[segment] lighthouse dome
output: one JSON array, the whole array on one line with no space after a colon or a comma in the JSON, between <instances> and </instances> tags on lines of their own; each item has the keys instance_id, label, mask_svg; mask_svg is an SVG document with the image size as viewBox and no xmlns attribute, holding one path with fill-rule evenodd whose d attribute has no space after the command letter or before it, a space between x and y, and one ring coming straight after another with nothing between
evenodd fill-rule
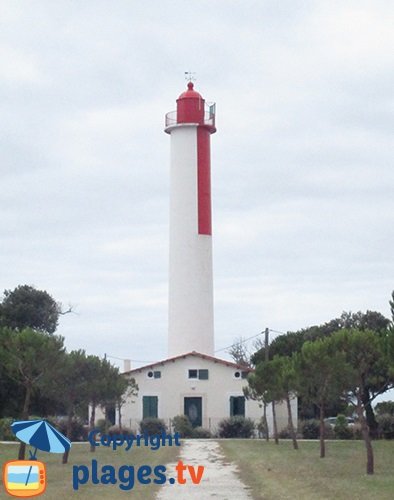
<instances>
[{"instance_id":1,"label":"lighthouse dome","mask_svg":"<svg viewBox=\"0 0 394 500\"><path fill-rule=\"evenodd\" d=\"M196 123L202 125L204 121L204 110L205 104L204 100L199 93L195 91L193 87L192 81L188 82L188 87L186 91L181 94L177 100L177 123Z\"/></svg>"},{"instance_id":2,"label":"lighthouse dome","mask_svg":"<svg viewBox=\"0 0 394 500\"><path fill-rule=\"evenodd\" d=\"M202 97L199 93L194 90L194 86L193 82L189 81L187 86L188 88L187 90L180 95L178 99L182 99L195 98L202 99Z\"/></svg>"}]
</instances>

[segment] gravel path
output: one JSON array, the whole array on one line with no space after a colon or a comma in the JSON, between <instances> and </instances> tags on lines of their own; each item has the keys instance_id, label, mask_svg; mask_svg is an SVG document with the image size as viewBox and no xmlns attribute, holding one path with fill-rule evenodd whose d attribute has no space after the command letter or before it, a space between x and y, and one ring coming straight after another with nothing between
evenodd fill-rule
<instances>
[{"instance_id":1,"label":"gravel path","mask_svg":"<svg viewBox=\"0 0 394 500\"><path fill-rule=\"evenodd\" d=\"M183 477L187 480L186 484L171 484L168 482L162 487L156 497L157 500L165 500L177 498L186 500L196 498L203 500L210 498L228 500L250 500L253 498L248 489L241 481L238 476L236 466L232 463L227 462L220 450L219 444L213 440L183 440L182 443L180 458L185 465L193 465L197 474L197 465L203 465L205 468L200 484L193 484L186 470ZM176 463L167 465L167 470L172 477L176 476L175 469ZM174 471L173 475L170 471Z\"/></svg>"}]
</instances>

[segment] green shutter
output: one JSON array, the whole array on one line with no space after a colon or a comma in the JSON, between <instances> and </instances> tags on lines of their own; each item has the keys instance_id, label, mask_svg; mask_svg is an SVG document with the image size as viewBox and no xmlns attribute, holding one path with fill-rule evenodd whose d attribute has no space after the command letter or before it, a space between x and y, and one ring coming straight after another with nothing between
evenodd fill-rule
<instances>
[{"instance_id":1,"label":"green shutter","mask_svg":"<svg viewBox=\"0 0 394 500\"><path fill-rule=\"evenodd\" d=\"M245 397L243 396L239 397L238 398L238 415L243 416L245 416Z\"/></svg>"},{"instance_id":2,"label":"green shutter","mask_svg":"<svg viewBox=\"0 0 394 500\"><path fill-rule=\"evenodd\" d=\"M143 419L146 418L150 417L157 418L158 416L158 397L156 396L143 396Z\"/></svg>"},{"instance_id":3,"label":"green shutter","mask_svg":"<svg viewBox=\"0 0 394 500\"><path fill-rule=\"evenodd\" d=\"M231 395L230 400L230 416L245 416L245 397L243 396L236 397Z\"/></svg>"},{"instance_id":4,"label":"green shutter","mask_svg":"<svg viewBox=\"0 0 394 500\"><path fill-rule=\"evenodd\" d=\"M200 369L199 372L199 379L204 380L208 380L208 369Z\"/></svg>"},{"instance_id":5,"label":"green shutter","mask_svg":"<svg viewBox=\"0 0 394 500\"><path fill-rule=\"evenodd\" d=\"M149 397L145 396L143 396L143 419L148 417L149 413Z\"/></svg>"}]
</instances>

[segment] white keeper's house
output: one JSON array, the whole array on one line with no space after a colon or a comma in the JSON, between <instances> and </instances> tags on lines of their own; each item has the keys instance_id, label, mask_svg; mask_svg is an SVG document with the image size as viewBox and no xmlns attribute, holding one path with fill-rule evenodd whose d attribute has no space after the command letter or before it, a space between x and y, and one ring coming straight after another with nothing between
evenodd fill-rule
<instances>
[{"instance_id":1,"label":"white keeper's house","mask_svg":"<svg viewBox=\"0 0 394 500\"><path fill-rule=\"evenodd\" d=\"M215 432L219 420L234 415L241 415L259 421L264 411L258 402L244 399L243 387L247 385L246 378L251 369L214 356L213 290L210 161L210 137L215 131L215 104L207 104L189 81L187 90L177 99L177 110L166 115L165 131L171 138L169 302L168 358L139 368L125 371L135 379L139 388L138 395L122 406L122 424L137 430L139 421L146 417L158 417L169 423L174 416L186 414L194 426L201 426ZM284 404L277 404L276 409L279 430L287 425L287 412ZM268 406L267 416L270 430L272 429L271 410ZM296 400L293 400L293 413L296 421Z\"/></svg>"}]
</instances>

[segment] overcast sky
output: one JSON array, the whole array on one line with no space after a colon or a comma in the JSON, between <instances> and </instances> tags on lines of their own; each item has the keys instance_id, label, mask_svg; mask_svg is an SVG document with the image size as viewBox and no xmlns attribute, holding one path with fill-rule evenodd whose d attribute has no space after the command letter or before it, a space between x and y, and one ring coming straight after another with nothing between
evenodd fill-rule
<instances>
[{"instance_id":1,"label":"overcast sky","mask_svg":"<svg viewBox=\"0 0 394 500\"><path fill-rule=\"evenodd\" d=\"M0 103L1 109L0 286L3 291L26 283L46 290L65 305L71 303L77 313L62 317L59 328L68 349L84 348L89 353L143 361L163 359L167 354L168 238L169 224L169 136L163 132L165 113L175 109L175 100L186 87L184 71L196 71L195 88L209 101L217 102L217 133L211 137L214 251L215 335L216 350L230 345L237 337L252 337L267 327L283 332L322 323L346 311L377 310L390 318L388 301L394 285L394 171L393 167L394 9L393 0L349 1L246 0L152 1L35 1L1 0L0 5Z\"/></svg>"}]
</instances>

